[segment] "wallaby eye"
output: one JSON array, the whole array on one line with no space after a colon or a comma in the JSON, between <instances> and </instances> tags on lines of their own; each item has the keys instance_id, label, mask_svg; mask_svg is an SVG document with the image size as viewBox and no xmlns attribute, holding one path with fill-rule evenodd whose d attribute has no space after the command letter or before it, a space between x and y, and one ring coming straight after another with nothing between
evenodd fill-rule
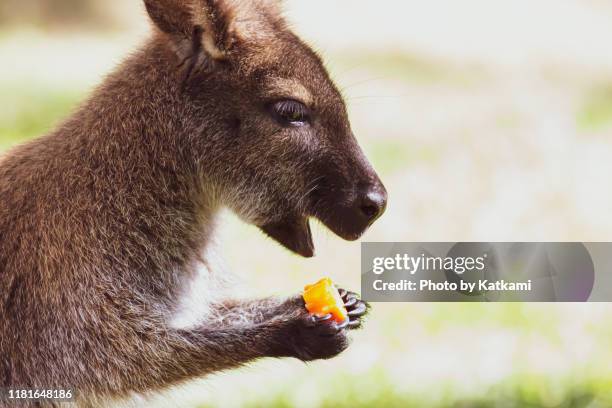
<instances>
[{"instance_id":1,"label":"wallaby eye","mask_svg":"<svg viewBox=\"0 0 612 408\"><path fill-rule=\"evenodd\" d=\"M271 106L272 116L283 126L302 126L308 123L310 119L310 111L304 104L295 100L283 100L275 102Z\"/></svg>"}]
</instances>

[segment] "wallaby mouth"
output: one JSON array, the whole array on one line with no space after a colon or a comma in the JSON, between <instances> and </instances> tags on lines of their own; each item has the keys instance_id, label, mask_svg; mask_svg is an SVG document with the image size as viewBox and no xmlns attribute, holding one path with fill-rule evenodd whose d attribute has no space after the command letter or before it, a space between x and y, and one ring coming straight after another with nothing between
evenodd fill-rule
<instances>
[{"instance_id":1,"label":"wallaby mouth","mask_svg":"<svg viewBox=\"0 0 612 408\"><path fill-rule=\"evenodd\" d=\"M349 241L354 241L361 237L367 230L385 211L387 200L387 193L382 183L377 183L375 188L369 188L365 193L357 195L357 199L349 205L336 205L331 207L331 211L317 212L314 216L339 237ZM312 257L314 253L314 246L308 217L295 215L278 222L268 224L260 227L265 233L290 250L304 257Z\"/></svg>"},{"instance_id":2,"label":"wallaby mouth","mask_svg":"<svg viewBox=\"0 0 612 408\"><path fill-rule=\"evenodd\" d=\"M309 221L310 217L316 218L335 234L344 240L353 241L359 239L368 229L386 210L388 195L386 189L376 174L372 172L364 181L356 183L349 190L331 187L328 183L321 182L319 188L312 190L310 194L310 207L305 213L291 212L281 220L261 226L262 231L288 249L304 257L314 257L314 246Z\"/></svg>"},{"instance_id":3,"label":"wallaby mouth","mask_svg":"<svg viewBox=\"0 0 612 408\"><path fill-rule=\"evenodd\" d=\"M314 256L314 246L309 222L307 217L294 216L279 222L268 224L260 227L262 231L288 249L304 257L308 258Z\"/></svg>"}]
</instances>

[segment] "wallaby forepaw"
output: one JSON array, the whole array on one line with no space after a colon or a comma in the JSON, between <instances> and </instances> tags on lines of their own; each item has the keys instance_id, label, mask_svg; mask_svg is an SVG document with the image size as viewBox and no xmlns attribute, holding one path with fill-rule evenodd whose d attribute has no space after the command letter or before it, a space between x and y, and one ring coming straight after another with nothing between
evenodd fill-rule
<instances>
[{"instance_id":1,"label":"wallaby forepaw","mask_svg":"<svg viewBox=\"0 0 612 408\"><path fill-rule=\"evenodd\" d=\"M361 318L368 312L368 305L359 299L357 294L340 289L340 294L345 303L349 317L344 321L339 323L333 319L331 314L320 316L311 315L305 308L304 302L301 297L292 299L290 303L298 309L289 323L286 332L281 334L281 340L288 348L288 354L303 361L310 361L318 359L328 359L336 356L346 349L349 345L348 331L361 326Z\"/></svg>"},{"instance_id":2,"label":"wallaby forepaw","mask_svg":"<svg viewBox=\"0 0 612 408\"><path fill-rule=\"evenodd\" d=\"M339 354L347 348L349 344L346 327L348 326L348 320L340 324L333 320L330 315L319 318L315 317L304 311L298 319L292 324L287 337L287 341L290 346L292 356L304 361L310 361L318 359L326 359L334 357Z\"/></svg>"}]
</instances>

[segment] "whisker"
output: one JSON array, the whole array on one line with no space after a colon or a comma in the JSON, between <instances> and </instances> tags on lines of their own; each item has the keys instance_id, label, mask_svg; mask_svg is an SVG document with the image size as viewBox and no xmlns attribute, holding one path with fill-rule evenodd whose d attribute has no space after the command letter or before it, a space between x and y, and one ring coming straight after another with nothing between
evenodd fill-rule
<instances>
[{"instance_id":1,"label":"whisker","mask_svg":"<svg viewBox=\"0 0 612 408\"><path fill-rule=\"evenodd\" d=\"M395 99L399 99L407 97L407 95L364 95L362 96L358 96L346 98L346 101L349 102L364 100L369 99L377 99L384 100Z\"/></svg>"},{"instance_id":2,"label":"whisker","mask_svg":"<svg viewBox=\"0 0 612 408\"><path fill-rule=\"evenodd\" d=\"M318 182L325 177L321 176L320 176L315 179L315 180L311 182L311 185L298 201L298 208L302 209L303 208L305 207L304 202L313 191L315 191L318 186Z\"/></svg>"},{"instance_id":3,"label":"whisker","mask_svg":"<svg viewBox=\"0 0 612 408\"><path fill-rule=\"evenodd\" d=\"M348 90L356 87L362 85L373 82L374 81L381 81L385 80L389 78L389 76L378 76L380 77L376 77L364 79L356 82L341 86L341 89L343 93Z\"/></svg>"}]
</instances>

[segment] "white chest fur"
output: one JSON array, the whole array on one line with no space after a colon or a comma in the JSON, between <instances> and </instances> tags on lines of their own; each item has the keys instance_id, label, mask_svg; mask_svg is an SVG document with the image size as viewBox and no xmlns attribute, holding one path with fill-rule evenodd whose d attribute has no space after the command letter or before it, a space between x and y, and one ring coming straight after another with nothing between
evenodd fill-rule
<instances>
[{"instance_id":1,"label":"white chest fur","mask_svg":"<svg viewBox=\"0 0 612 408\"><path fill-rule=\"evenodd\" d=\"M179 294L174 312L169 319L170 326L174 328L192 328L210 318L212 304L227 298L228 290L232 285L233 277L229 274L215 244L211 243L202 251L201 256L193 260L187 267L187 271L182 271L185 277L184 283Z\"/></svg>"}]
</instances>

